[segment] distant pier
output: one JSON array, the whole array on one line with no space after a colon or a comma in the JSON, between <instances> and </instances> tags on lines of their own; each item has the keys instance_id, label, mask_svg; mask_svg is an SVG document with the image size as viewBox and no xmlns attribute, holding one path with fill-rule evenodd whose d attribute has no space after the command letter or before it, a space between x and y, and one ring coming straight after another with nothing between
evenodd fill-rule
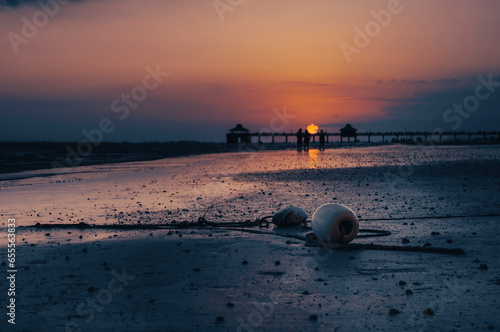
<instances>
[{"instance_id":1,"label":"distant pier","mask_svg":"<svg viewBox=\"0 0 500 332\"><path fill-rule=\"evenodd\" d=\"M339 133L325 133L326 137L326 142L329 143L331 139L337 137L339 142L347 141L348 142L361 142L360 137L365 137L364 142L372 142L372 138L381 138L380 142L390 142L389 139L393 139L398 142L401 140L416 141L428 141L429 138L434 138L433 141L444 141L442 140L451 141L464 140L471 141L474 139L480 139L485 140L490 137L494 138L496 140L500 140L500 131L488 131L466 132L458 132L448 131L446 132L435 133L429 132L361 132L356 134L356 136L343 136ZM292 142L296 142L296 133L250 133L250 137L257 137L259 142L263 143L262 137L271 137L271 143L275 143L275 137L285 137L285 143ZM318 135L318 134L312 135L313 142ZM292 140L288 139L292 136Z\"/></svg>"},{"instance_id":2,"label":"distant pier","mask_svg":"<svg viewBox=\"0 0 500 332\"><path fill-rule=\"evenodd\" d=\"M358 132L348 124L339 132L331 133L325 132L326 143L337 141L342 143L344 141L349 143L364 142L425 142L430 140L434 142L451 141L467 141L480 140L485 141L489 140L494 141L500 141L500 131L477 131L473 132L465 131L446 131L442 132L412 131L372 132ZM235 128L231 129L227 135L227 143L249 143L253 142L262 143L287 143L296 142L296 132L251 132L239 123ZM314 143L319 135L319 133L311 135L311 141Z\"/></svg>"}]
</instances>

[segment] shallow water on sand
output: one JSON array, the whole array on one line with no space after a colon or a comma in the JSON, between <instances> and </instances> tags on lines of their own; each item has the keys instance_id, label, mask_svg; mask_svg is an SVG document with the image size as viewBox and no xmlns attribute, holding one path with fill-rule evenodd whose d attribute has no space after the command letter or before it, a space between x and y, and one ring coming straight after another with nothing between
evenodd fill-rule
<instances>
[{"instance_id":1,"label":"shallow water on sand","mask_svg":"<svg viewBox=\"0 0 500 332\"><path fill-rule=\"evenodd\" d=\"M16 218L18 225L32 225L36 223L73 223L106 224L161 223L186 220L193 221L202 215L212 221L241 221L269 215L288 205L300 205L312 214L318 205L330 202L339 202L350 206L363 218L390 216L435 215L463 213L498 213L498 167L500 160L500 146L435 146L428 147L397 145L321 150L312 149L308 152L284 151L265 151L215 154L174 158L152 161L78 167L65 170L54 176L54 170L41 170L4 175L0 182L3 220L0 224L4 228L7 217Z\"/></svg>"}]
</instances>

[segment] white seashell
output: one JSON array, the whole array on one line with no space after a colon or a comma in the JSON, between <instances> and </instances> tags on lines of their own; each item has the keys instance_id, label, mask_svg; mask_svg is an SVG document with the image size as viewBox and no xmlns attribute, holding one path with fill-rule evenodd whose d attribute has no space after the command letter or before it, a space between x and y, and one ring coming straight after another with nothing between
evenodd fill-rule
<instances>
[{"instance_id":1,"label":"white seashell","mask_svg":"<svg viewBox=\"0 0 500 332\"><path fill-rule=\"evenodd\" d=\"M334 243L345 244L350 242L357 236L359 229L359 223L358 219L352 210L343 205L330 203L331 204L326 204L318 208L313 215L311 224L314 234L321 240L327 243Z\"/></svg>"},{"instance_id":2,"label":"white seashell","mask_svg":"<svg viewBox=\"0 0 500 332\"><path fill-rule=\"evenodd\" d=\"M307 213L301 208L292 206L281 210L273 216L272 221L276 226L281 227L288 227L301 225L305 221L307 220Z\"/></svg>"}]
</instances>

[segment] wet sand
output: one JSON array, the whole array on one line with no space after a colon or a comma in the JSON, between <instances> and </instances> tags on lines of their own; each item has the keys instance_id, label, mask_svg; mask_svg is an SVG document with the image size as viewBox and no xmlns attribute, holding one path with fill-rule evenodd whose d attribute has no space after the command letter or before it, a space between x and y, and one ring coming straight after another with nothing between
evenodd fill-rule
<instances>
[{"instance_id":1,"label":"wet sand","mask_svg":"<svg viewBox=\"0 0 500 332\"><path fill-rule=\"evenodd\" d=\"M63 330L78 326L83 330L234 330L322 330L326 331L375 330L407 330L434 331L499 329L500 289L499 245L500 225L500 151L498 147L448 147L428 148L391 146L385 147L329 150L324 153L313 150L308 154L285 151L197 156L127 164L84 167L58 178L44 177L2 182L2 223L12 216L23 226L41 223L150 224L193 221L202 214L209 221L241 221L269 215L289 205L302 206L311 216L317 206L333 201L351 207L362 220L361 227L392 230L390 237L354 240L359 243L398 245L406 238L410 245L461 248L467 252L467 256L379 251L327 252L323 249L308 247L296 239L213 229L155 230L82 230L18 228L18 330ZM309 231L299 228L293 232L304 235ZM3 279L0 285L5 290L7 285ZM271 229L267 232L291 232Z\"/></svg>"}]
</instances>

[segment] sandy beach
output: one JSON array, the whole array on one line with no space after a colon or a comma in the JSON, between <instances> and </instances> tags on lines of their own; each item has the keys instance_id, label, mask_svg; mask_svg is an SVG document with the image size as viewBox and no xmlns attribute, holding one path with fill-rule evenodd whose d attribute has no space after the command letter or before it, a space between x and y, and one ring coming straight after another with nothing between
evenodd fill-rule
<instances>
[{"instance_id":1,"label":"sandy beach","mask_svg":"<svg viewBox=\"0 0 500 332\"><path fill-rule=\"evenodd\" d=\"M393 145L302 152L288 150L215 154L126 163L76 167L54 176L47 170L26 171L21 179L3 175L1 183L2 251L6 253L7 219L16 219L16 331L107 331L111 330L132 331L257 331L261 330L338 331L366 330L459 331L500 329L500 285L499 246L500 226L500 146L415 146ZM28 227L37 224L141 225L156 224L172 225L184 221L195 222L201 215L209 222L238 222L267 216L291 205L302 207L311 216L318 206L331 202L344 204L352 209L360 219L361 228L390 229L392 236L366 239L354 239L354 243L367 243L460 248L466 251L466 256L389 251L333 251L307 246L300 240L275 235L289 233L304 235L311 231L300 227L293 229L264 229L268 234L256 234L213 228L134 230L100 229L39 229ZM8 290L7 279L1 279L1 290ZM0 328L12 328L3 318Z\"/></svg>"},{"instance_id":2,"label":"sandy beach","mask_svg":"<svg viewBox=\"0 0 500 332\"><path fill-rule=\"evenodd\" d=\"M3 272L0 281L0 332L247 331L412 331L499 331L500 323L500 1L411 1L388 0L330 1L274 1L0 0L0 74L0 265Z\"/></svg>"}]
</instances>

